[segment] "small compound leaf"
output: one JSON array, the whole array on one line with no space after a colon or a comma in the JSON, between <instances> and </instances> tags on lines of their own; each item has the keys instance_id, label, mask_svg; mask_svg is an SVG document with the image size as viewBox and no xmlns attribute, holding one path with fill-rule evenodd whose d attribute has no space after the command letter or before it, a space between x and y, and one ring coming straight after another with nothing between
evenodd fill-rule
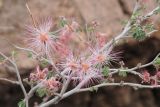
<instances>
[{"instance_id":1,"label":"small compound leaf","mask_svg":"<svg viewBox=\"0 0 160 107\"><path fill-rule=\"evenodd\" d=\"M19 53L17 51L13 50L11 53L12 56L15 56Z\"/></svg>"},{"instance_id":2,"label":"small compound leaf","mask_svg":"<svg viewBox=\"0 0 160 107\"><path fill-rule=\"evenodd\" d=\"M42 66L44 68L50 63L48 61L44 59L44 60L41 61L40 66Z\"/></svg>"},{"instance_id":3,"label":"small compound leaf","mask_svg":"<svg viewBox=\"0 0 160 107\"><path fill-rule=\"evenodd\" d=\"M156 65L160 65L160 57L159 57L155 59L154 64Z\"/></svg>"},{"instance_id":4,"label":"small compound leaf","mask_svg":"<svg viewBox=\"0 0 160 107\"><path fill-rule=\"evenodd\" d=\"M33 55L32 52L28 52L27 56L29 57L27 58L32 58Z\"/></svg>"},{"instance_id":5,"label":"small compound leaf","mask_svg":"<svg viewBox=\"0 0 160 107\"><path fill-rule=\"evenodd\" d=\"M102 71L102 73L104 76L108 76L109 74L109 68L106 66L105 66Z\"/></svg>"},{"instance_id":6,"label":"small compound leaf","mask_svg":"<svg viewBox=\"0 0 160 107\"><path fill-rule=\"evenodd\" d=\"M146 38L146 34L144 30L143 30L141 26L134 26L131 30L132 36L133 38L140 41L145 39Z\"/></svg>"},{"instance_id":7,"label":"small compound leaf","mask_svg":"<svg viewBox=\"0 0 160 107\"><path fill-rule=\"evenodd\" d=\"M18 102L18 107L26 107L25 102L24 100L20 100L22 101Z\"/></svg>"},{"instance_id":8,"label":"small compound leaf","mask_svg":"<svg viewBox=\"0 0 160 107\"><path fill-rule=\"evenodd\" d=\"M44 88L38 88L36 91L36 92L39 97L43 97L47 94L47 90Z\"/></svg>"},{"instance_id":9,"label":"small compound leaf","mask_svg":"<svg viewBox=\"0 0 160 107\"><path fill-rule=\"evenodd\" d=\"M60 27L63 27L68 24L67 20L65 18L61 18L60 22L59 23Z\"/></svg>"}]
</instances>

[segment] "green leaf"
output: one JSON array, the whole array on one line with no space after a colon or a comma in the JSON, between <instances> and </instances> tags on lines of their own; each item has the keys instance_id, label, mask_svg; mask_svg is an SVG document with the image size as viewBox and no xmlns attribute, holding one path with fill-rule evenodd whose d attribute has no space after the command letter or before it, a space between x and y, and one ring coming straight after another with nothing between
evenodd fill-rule
<instances>
[{"instance_id":1,"label":"green leaf","mask_svg":"<svg viewBox=\"0 0 160 107\"><path fill-rule=\"evenodd\" d=\"M32 52L28 52L28 56L27 54L28 58L32 58L33 54L32 56Z\"/></svg>"},{"instance_id":2,"label":"green leaf","mask_svg":"<svg viewBox=\"0 0 160 107\"><path fill-rule=\"evenodd\" d=\"M63 17L60 21L59 25L61 26L59 27L63 27L68 24L66 19L64 18Z\"/></svg>"},{"instance_id":3,"label":"green leaf","mask_svg":"<svg viewBox=\"0 0 160 107\"><path fill-rule=\"evenodd\" d=\"M134 39L139 40L140 40L140 41L145 39L146 38L146 34L144 30L143 30L141 26L134 26L131 30L132 35Z\"/></svg>"},{"instance_id":4,"label":"green leaf","mask_svg":"<svg viewBox=\"0 0 160 107\"><path fill-rule=\"evenodd\" d=\"M36 92L39 97L43 97L47 94L47 90L44 88L38 88L36 91Z\"/></svg>"},{"instance_id":5,"label":"green leaf","mask_svg":"<svg viewBox=\"0 0 160 107\"><path fill-rule=\"evenodd\" d=\"M147 24L144 26L145 30L147 30L149 32L153 31L155 29L153 24Z\"/></svg>"},{"instance_id":6,"label":"green leaf","mask_svg":"<svg viewBox=\"0 0 160 107\"><path fill-rule=\"evenodd\" d=\"M160 13L160 7L153 13L158 14Z\"/></svg>"},{"instance_id":7,"label":"green leaf","mask_svg":"<svg viewBox=\"0 0 160 107\"><path fill-rule=\"evenodd\" d=\"M2 62L6 59L4 57L0 56L0 62Z\"/></svg>"},{"instance_id":8,"label":"green leaf","mask_svg":"<svg viewBox=\"0 0 160 107\"><path fill-rule=\"evenodd\" d=\"M26 107L24 100L20 100L22 101L18 102L18 107Z\"/></svg>"},{"instance_id":9,"label":"green leaf","mask_svg":"<svg viewBox=\"0 0 160 107\"><path fill-rule=\"evenodd\" d=\"M154 62L155 65L160 65L160 57L156 58L156 60Z\"/></svg>"},{"instance_id":10,"label":"green leaf","mask_svg":"<svg viewBox=\"0 0 160 107\"><path fill-rule=\"evenodd\" d=\"M109 72L109 68L106 66L105 66L102 71L102 73L104 76L108 76Z\"/></svg>"},{"instance_id":11,"label":"green leaf","mask_svg":"<svg viewBox=\"0 0 160 107\"><path fill-rule=\"evenodd\" d=\"M119 74L119 76L126 77L127 76L127 72L125 71L121 71L120 69Z\"/></svg>"},{"instance_id":12,"label":"green leaf","mask_svg":"<svg viewBox=\"0 0 160 107\"><path fill-rule=\"evenodd\" d=\"M47 75L47 79L51 79L49 78L53 77L54 74L53 71L49 71Z\"/></svg>"},{"instance_id":13,"label":"green leaf","mask_svg":"<svg viewBox=\"0 0 160 107\"><path fill-rule=\"evenodd\" d=\"M19 53L17 51L13 50L11 53L12 56L15 56Z\"/></svg>"},{"instance_id":14,"label":"green leaf","mask_svg":"<svg viewBox=\"0 0 160 107\"><path fill-rule=\"evenodd\" d=\"M41 61L40 66L42 66L44 68L49 64L47 60L47 58L45 61L45 59Z\"/></svg>"},{"instance_id":15,"label":"green leaf","mask_svg":"<svg viewBox=\"0 0 160 107\"><path fill-rule=\"evenodd\" d=\"M94 30L94 28L92 27L88 27L87 31L89 32L93 32Z\"/></svg>"},{"instance_id":16,"label":"green leaf","mask_svg":"<svg viewBox=\"0 0 160 107\"><path fill-rule=\"evenodd\" d=\"M141 15L141 11L140 10L142 9L137 10L135 13L132 14L131 19L131 20L133 24L140 15Z\"/></svg>"}]
</instances>

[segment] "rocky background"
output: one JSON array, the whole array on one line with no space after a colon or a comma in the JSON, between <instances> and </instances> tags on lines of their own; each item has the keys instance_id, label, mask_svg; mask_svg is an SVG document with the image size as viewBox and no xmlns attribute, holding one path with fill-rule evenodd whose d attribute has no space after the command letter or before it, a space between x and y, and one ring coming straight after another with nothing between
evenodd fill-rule
<instances>
[{"instance_id":1,"label":"rocky background","mask_svg":"<svg viewBox=\"0 0 160 107\"><path fill-rule=\"evenodd\" d=\"M122 21L129 18L131 14L136 0L28 0L28 3L35 17L40 17L51 16L56 22L60 16L64 16L68 18L73 18L82 24L88 23L94 20L99 21L100 25L101 31L109 35L108 39L114 36L120 32L123 28ZM129 87L107 87L99 89L98 92L91 93L89 92L74 95L62 101L55 106L50 107L160 107L160 89L143 89L135 90ZM30 17L25 6L24 0L0 0L0 51L8 55L15 48L9 43L12 43L20 46L24 46L23 39L24 26L30 22ZM160 31L151 37L146 40L141 42L137 42L133 40L130 40L116 48L123 50L123 59L127 66L132 67L140 62L143 64L151 61L160 50ZM8 84L4 82L0 82L0 107L16 107L19 100L23 98L23 95L21 91L20 87ZM17 64L23 77L27 76L31 72L35 66L36 62L32 60L27 58L23 51L18 54ZM0 77L12 79L16 79L15 75L13 72L13 68L6 66L0 66ZM147 4L147 8L146 12L154 8L155 5L154 0L148 0ZM157 23L159 24L158 17L154 17L153 19L156 25L159 26ZM130 76L129 78L136 82L138 79ZM36 99L38 98L33 98L31 104ZM147 69L153 69L151 67Z\"/></svg>"}]
</instances>

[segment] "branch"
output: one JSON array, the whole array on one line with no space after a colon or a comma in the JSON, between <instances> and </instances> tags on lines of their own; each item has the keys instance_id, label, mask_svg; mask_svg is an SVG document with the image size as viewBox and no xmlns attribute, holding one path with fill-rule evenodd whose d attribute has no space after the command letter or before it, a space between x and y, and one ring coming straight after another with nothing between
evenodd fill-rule
<instances>
[{"instance_id":1,"label":"branch","mask_svg":"<svg viewBox=\"0 0 160 107\"><path fill-rule=\"evenodd\" d=\"M41 57L41 60L43 60L52 65L55 69L57 74L64 79L63 75L61 75L60 71L58 69L55 64L52 60L49 60L43 57ZM23 48L16 45L12 44L14 47L20 50L21 50L33 53L35 56L36 54L36 58L37 57L40 55L34 51L34 50L26 48Z\"/></svg>"},{"instance_id":2,"label":"branch","mask_svg":"<svg viewBox=\"0 0 160 107\"><path fill-rule=\"evenodd\" d=\"M154 86L149 85L145 85L134 83L126 83L128 82L124 83L122 82L120 83L104 83L97 85L94 86L90 88L85 88L81 89L78 91L77 92L77 93L82 92L88 91L92 91L92 88L95 89L106 86L129 86L135 88L152 88L150 89L156 88L160 88L160 85L152 85Z\"/></svg>"},{"instance_id":3,"label":"branch","mask_svg":"<svg viewBox=\"0 0 160 107\"><path fill-rule=\"evenodd\" d=\"M105 46L101 48L101 52L102 51L106 49L110 46L111 46L114 41L116 41L116 42L120 39L124 37L126 37L126 36L132 27L131 26L131 21L130 20L132 19L130 19L124 28L124 29L119 35L115 36L115 38L109 41ZM155 13L156 15L156 13L160 8L158 5L157 7L150 12L144 16L143 15L143 19L140 21L142 22L147 19L154 15ZM133 14L132 15L136 14L135 13L139 8L139 3L137 2L134 8ZM156 32L154 31L152 32L151 32L148 34L146 35L149 35L154 32Z\"/></svg>"},{"instance_id":4,"label":"branch","mask_svg":"<svg viewBox=\"0 0 160 107\"><path fill-rule=\"evenodd\" d=\"M26 107L29 107L28 102L28 98L27 93L22 82L19 72L18 68L15 62L14 58L13 57L13 61L10 59L5 55L1 52L0 53L1 57L2 56L10 62L15 68L16 73L19 83L20 86L22 90L25 97L26 105Z\"/></svg>"},{"instance_id":5,"label":"branch","mask_svg":"<svg viewBox=\"0 0 160 107\"><path fill-rule=\"evenodd\" d=\"M141 74L135 71L135 70L147 67L153 65L155 60L160 56L160 52L158 55L157 53L157 56L150 62L146 64L142 65L138 65L135 67L128 69L109 69L109 71L113 71L108 74L111 75L112 75L117 73L121 71L122 71L136 75L138 75L141 79L142 75Z\"/></svg>"},{"instance_id":6,"label":"branch","mask_svg":"<svg viewBox=\"0 0 160 107\"><path fill-rule=\"evenodd\" d=\"M28 93L28 99L30 99L34 94L36 90L40 87L41 87L43 80L42 82L38 84L32 88L31 89Z\"/></svg>"},{"instance_id":7,"label":"branch","mask_svg":"<svg viewBox=\"0 0 160 107\"><path fill-rule=\"evenodd\" d=\"M13 84L19 85L21 84L17 81L10 80L5 78L0 78L1 81L5 81Z\"/></svg>"},{"instance_id":8,"label":"branch","mask_svg":"<svg viewBox=\"0 0 160 107\"><path fill-rule=\"evenodd\" d=\"M81 82L73 89L63 94L64 95L60 98L63 99L77 92L77 90L79 90L86 82L86 80L87 82L89 78L84 79L82 82ZM40 105L40 107L47 107L52 104L56 104L56 102L59 98L59 96L56 96L56 97L43 104Z\"/></svg>"}]
</instances>

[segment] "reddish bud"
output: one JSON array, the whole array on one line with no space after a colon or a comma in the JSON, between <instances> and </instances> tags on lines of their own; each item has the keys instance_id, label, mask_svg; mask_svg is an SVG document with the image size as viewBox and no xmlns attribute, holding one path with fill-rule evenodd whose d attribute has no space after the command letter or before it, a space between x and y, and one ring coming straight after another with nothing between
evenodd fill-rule
<instances>
[{"instance_id":1,"label":"reddish bud","mask_svg":"<svg viewBox=\"0 0 160 107\"><path fill-rule=\"evenodd\" d=\"M58 91L60 87L60 82L56 80L56 79L52 77L52 78L49 79L44 82L45 87L50 90L54 92Z\"/></svg>"},{"instance_id":2,"label":"reddish bud","mask_svg":"<svg viewBox=\"0 0 160 107\"><path fill-rule=\"evenodd\" d=\"M107 34L98 32L96 35L96 36L98 40L98 45L101 47L103 47L105 44L107 40L106 35Z\"/></svg>"},{"instance_id":3,"label":"reddish bud","mask_svg":"<svg viewBox=\"0 0 160 107\"><path fill-rule=\"evenodd\" d=\"M142 74L143 76L143 81L141 82L145 82L149 83L150 81L150 75L146 69Z\"/></svg>"},{"instance_id":4,"label":"reddish bud","mask_svg":"<svg viewBox=\"0 0 160 107\"><path fill-rule=\"evenodd\" d=\"M48 70L47 68L46 68L42 70L41 71L39 66L38 66L35 72L31 73L30 76L30 80L36 82L40 81L46 78L46 77Z\"/></svg>"},{"instance_id":5,"label":"reddish bud","mask_svg":"<svg viewBox=\"0 0 160 107\"><path fill-rule=\"evenodd\" d=\"M157 78L156 76L153 76L151 80L151 85L158 85Z\"/></svg>"},{"instance_id":6,"label":"reddish bud","mask_svg":"<svg viewBox=\"0 0 160 107\"><path fill-rule=\"evenodd\" d=\"M160 78L160 72L159 70L156 74L157 77Z\"/></svg>"}]
</instances>

